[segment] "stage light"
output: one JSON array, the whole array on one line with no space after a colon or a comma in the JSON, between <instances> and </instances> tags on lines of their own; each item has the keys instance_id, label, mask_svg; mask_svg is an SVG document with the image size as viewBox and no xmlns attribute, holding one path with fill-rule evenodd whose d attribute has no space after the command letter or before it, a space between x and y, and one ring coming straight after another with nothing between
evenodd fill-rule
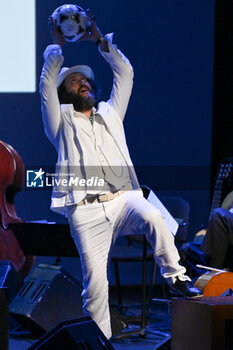
<instances>
[{"instance_id":1,"label":"stage light","mask_svg":"<svg viewBox=\"0 0 233 350\"><path fill-rule=\"evenodd\" d=\"M9 1L5 1L1 3L0 20L0 44L1 48L0 57L0 92L35 92L36 89L35 66L35 0L13 0Z\"/></svg>"}]
</instances>

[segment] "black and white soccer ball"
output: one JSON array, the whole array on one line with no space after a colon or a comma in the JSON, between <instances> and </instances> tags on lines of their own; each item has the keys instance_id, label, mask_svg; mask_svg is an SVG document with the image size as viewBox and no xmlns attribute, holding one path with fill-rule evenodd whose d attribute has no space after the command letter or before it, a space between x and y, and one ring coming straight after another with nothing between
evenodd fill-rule
<instances>
[{"instance_id":1,"label":"black and white soccer ball","mask_svg":"<svg viewBox=\"0 0 233 350\"><path fill-rule=\"evenodd\" d=\"M64 37L67 42L74 42L80 39L86 32L90 25L90 23L87 18L84 10L80 6L73 4L64 4L56 9L53 13L52 16L55 21L56 18L58 28Z\"/></svg>"}]
</instances>

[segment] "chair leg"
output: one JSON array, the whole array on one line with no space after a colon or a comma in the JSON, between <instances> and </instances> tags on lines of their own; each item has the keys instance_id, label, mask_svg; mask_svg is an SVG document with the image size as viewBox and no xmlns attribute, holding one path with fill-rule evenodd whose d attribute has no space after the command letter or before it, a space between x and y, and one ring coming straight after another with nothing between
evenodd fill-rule
<instances>
[{"instance_id":1,"label":"chair leg","mask_svg":"<svg viewBox=\"0 0 233 350\"><path fill-rule=\"evenodd\" d=\"M142 291L141 312L141 320L140 329L132 330L123 333L118 336L117 335L117 339L123 339L129 337L130 335L134 335L138 334L141 337L145 337L147 333L148 333L146 328L147 324L146 306L147 302L147 280L146 276L147 268L147 241L145 235L143 237L143 244L142 265ZM119 305L122 305L122 299L121 288L120 284L118 267L116 262L114 261L115 274L116 278L116 284L119 289L119 293L118 297ZM157 265L153 266L154 270L155 270L156 266ZM155 271L154 271L153 275L155 275ZM154 277L153 280L154 282Z\"/></svg>"},{"instance_id":2,"label":"chair leg","mask_svg":"<svg viewBox=\"0 0 233 350\"><path fill-rule=\"evenodd\" d=\"M145 329L146 325L146 289L147 285L146 276L146 266L147 262L146 258L147 254L147 242L144 234L143 241L143 253L142 272L142 300L141 319L141 329Z\"/></svg>"},{"instance_id":3,"label":"chair leg","mask_svg":"<svg viewBox=\"0 0 233 350\"><path fill-rule=\"evenodd\" d=\"M150 287L148 295L148 323L150 324L151 319L152 307L152 301L154 286L156 274L156 268L157 266L155 262L153 262L152 272L151 276Z\"/></svg>"},{"instance_id":4,"label":"chair leg","mask_svg":"<svg viewBox=\"0 0 233 350\"><path fill-rule=\"evenodd\" d=\"M114 268L115 276L117 291L117 299L119 307L119 311L121 312L123 311L122 304L122 292L121 288L120 279L118 263L117 261L114 261Z\"/></svg>"}]
</instances>

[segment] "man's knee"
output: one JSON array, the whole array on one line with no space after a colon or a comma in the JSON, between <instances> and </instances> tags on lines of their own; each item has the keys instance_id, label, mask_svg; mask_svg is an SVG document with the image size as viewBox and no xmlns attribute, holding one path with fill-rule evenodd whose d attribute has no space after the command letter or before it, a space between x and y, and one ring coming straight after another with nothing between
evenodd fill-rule
<instances>
[{"instance_id":1,"label":"man's knee","mask_svg":"<svg viewBox=\"0 0 233 350\"><path fill-rule=\"evenodd\" d=\"M142 218L145 224L155 225L158 222L162 222L164 220L159 210L155 209L153 210L148 210L144 212L143 211Z\"/></svg>"}]
</instances>

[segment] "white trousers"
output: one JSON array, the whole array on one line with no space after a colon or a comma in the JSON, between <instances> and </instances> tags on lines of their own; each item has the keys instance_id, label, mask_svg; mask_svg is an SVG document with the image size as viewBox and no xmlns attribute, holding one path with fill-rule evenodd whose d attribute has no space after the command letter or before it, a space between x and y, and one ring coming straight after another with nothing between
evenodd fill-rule
<instances>
[{"instance_id":1,"label":"white trousers","mask_svg":"<svg viewBox=\"0 0 233 350\"><path fill-rule=\"evenodd\" d=\"M145 199L140 191L128 191L110 201L101 203L94 203L81 206L73 206L69 208L69 221L71 234L80 255L83 277L83 292L84 312L88 314L98 325L107 338L111 338L111 330L108 297L109 293L108 286L108 266L110 250L112 245L118 236L124 234L145 234L148 241L153 248L155 260L160 268L162 276L167 279L168 283L173 283L176 277L185 274L185 268L178 263L180 258L174 243L174 239L159 211L150 203Z\"/></svg>"}]
</instances>

